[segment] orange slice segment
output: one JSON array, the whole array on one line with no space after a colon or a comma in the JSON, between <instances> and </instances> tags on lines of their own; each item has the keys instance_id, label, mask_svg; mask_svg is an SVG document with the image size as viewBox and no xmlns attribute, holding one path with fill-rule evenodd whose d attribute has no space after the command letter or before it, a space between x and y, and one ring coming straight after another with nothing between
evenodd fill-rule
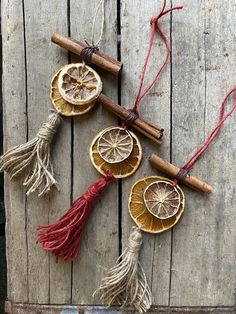
<instances>
[{"instance_id":1,"label":"orange slice segment","mask_svg":"<svg viewBox=\"0 0 236 314\"><path fill-rule=\"evenodd\" d=\"M174 185L169 182L161 180L162 181L156 181L147 186L144 192L143 198L146 206L149 212L155 216L160 219L166 219L171 217L175 215L178 211L181 202L180 197L179 191Z\"/></svg>"},{"instance_id":2,"label":"orange slice segment","mask_svg":"<svg viewBox=\"0 0 236 314\"><path fill-rule=\"evenodd\" d=\"M136 171L140 164L142 157L142 149L139 140L133 132L129 131L129 133L132 138L133 144L133 148L128 158L120 162L116 163L110 163L103 159L100 154L98 145L101 135L105 132L110 130L115 127L109 127L97 134L91 144L90 149L90 155L91 161L94 166L101 174L105 175L104 169L106 170L110 170L115 178L123 178L127 177L131 175Z\"/></svg>"},{"instance_id":3,"label":"orange slice segment","mask_svg":"<svg viewBox=\"0 0 236 314\"><path fill-rule=\"evenodd\" d=\"M58 84L58 78L61 71L64 67L62 67L53 77L51 81L50 88L50 98L55 109L61 114L65 116L71 116L82 115L86 113L91 110L96 103L96 100L95 100L89 104L86 104L78 106L72 104L65 100L61 95L59 91Z\"/></svg>"},{"instance_id":4,"label":"orange slice segment","mask_svg":"<svg viewBox=\"0 0 236 314\"><path fill-rule=\"evenodd\" d=\"M81 105L88 104L95 100L98 97L102 90L102 82L100 76L90 67L84 64L80 63L76 63L74 64L70 64L64 67L61 71L58 78L58 85L59 91L62 97L68 102L75 105Z\"/></svg>"},{"instance_id":5,"label":"orange slice segment","mask_svg":"<svg viewBox=\"0 0 236 314\"><path fill-rule=\"evenodd\" d=\"M160 182L157 184L163 188L167 183L168 189L171 184L173 187L173 183L171 180L161 177L155 176L151 176L138 180L133 186L130 193L128 206L130 215L135 222L139 228L146 232L151 233L160 233L165 231L173 227L179 220L184 210L185 204L185 198L184 194L182 190L178 185L174 187L177 191L179 196L179 204L178 209L176 213L170 217L165 219L161 219L153 215L147 208L144 198L145 192L150 186L154 187L154 183Z\"/></svg>"},{"instance_id":6,"label":"orange slice segment","mask_svg":"<svg viewBox=\"0 0 236 314\"><path fill-rule=\"evenodd\" d=\"M102 159L109 163L119 163L123 161L129 157L133 149L133 141L132 137L129 132L123 128L119 127L114 127L104 131L101 135L98 141L98 151Z\"/></svg>"}]
</instances>

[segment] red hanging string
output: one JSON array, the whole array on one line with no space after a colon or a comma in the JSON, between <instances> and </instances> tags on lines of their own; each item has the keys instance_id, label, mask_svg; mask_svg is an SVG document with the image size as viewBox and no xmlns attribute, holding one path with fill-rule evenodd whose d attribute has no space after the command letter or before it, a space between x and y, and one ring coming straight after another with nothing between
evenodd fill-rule
<instances>
[{"instance_id":1,"label":"red hanging string","mask_svg":"<svg viewBox=\"0 0 236 314\"><path fill-rule=\"evenodd\" d=\"M234 111L235 111L236 107L236 97L235 95L233 105L229 111L225 114L225 107L229 97L235 92L236 92L236 86L228 92L224 98L221 104L219 117L217 123L215 127L208 137L203 142L198 149L192 156L181 168L187 171L186 173L191 169L197 161L207 149L212 142L216 137L220 131L221 128L223 124Z\"/></svg>"},{"instance_id":2,"label":"red hanging string","mask_svg":"<svg viewBox=\"0 0 236 314\"><path fill-rule=\"evenodd\" d=\"M162 9L158 15L152 18L151 18L150 22L151 28L151 33L148 51L145 60L141 73L141 77L139 85L137 94L132 111L134 111L137 115L138 113L138 108L141 101L149 92L152 88L153 86L156 82L162 70L165 66L168 60L170 52L170 45L168 40L166 36L160 27L159 23L159 19L163 16L170 12L175 10L179 10L183 8L184 7L180 6L175 7L165 10L166 6L166 0L164 0ZM142 93L143 84L147 67L153 44L155 32L158 31L166 47L166 52L163 60L157 72L157 73L151 83L145 88L143 92Z\"/></svg>"},{"instance_id":3,"label":"red hanging string","mask_svg":"<svg viewBox=\"0 0 236 314\"><path fill-rule=\"evenodd\" d=\"M53 223L48 225L38 225L38 241L41 245L43 249L48 252L52 252L56 257L56 259L63 258L65 261L70 259L74 262L77 257L78 253L81 239L86 221L89 214L90 209L94 201L104 190L108 185L113 176L110 172L106 172L106 177L98 179L88 187L81 197L80 197L75 201L64 215L60 219Z\"/></svg>"}]
</instances>

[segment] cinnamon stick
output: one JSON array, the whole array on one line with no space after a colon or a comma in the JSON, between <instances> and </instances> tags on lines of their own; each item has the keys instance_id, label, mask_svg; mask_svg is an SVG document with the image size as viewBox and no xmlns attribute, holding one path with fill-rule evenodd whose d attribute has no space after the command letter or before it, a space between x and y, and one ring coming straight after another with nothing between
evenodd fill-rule
<instances>
[{"instance_id":1,"label":"cinnamon stick","mask_svg":"<svg viewBox=\"0 0 236 314\"><path fill-rule=\"evenodd\" d=\"M161 144L161 140L163 133L163 129L162 129L157 125L152 124L140 118L138 118L132 123L132 127L136 129L137 130L156 144L160 145ZM128 117L129 113L129 111L123 107L115 103L108 97L103 94L99 94L101 95L98 98L98 102L105 108L117 116L124 120Z\"/></svg>"},{"instance_id":2,"label":"cinnamon stick","mask_svg":"<svg viewBox=\"0 0 236 314\"><path fill-rule=\"evenodd\" d=\"M91 57L91 63L92 63L105 70L117 76L119 76L118 75L122 68L122 63L100 52L96 52L98 53L93 53ZM51 41L58 45L75 54L79 56L81 55L81 51L86 47L86 45L72 38L63 36L58 33L53 33L52 38L51 36Z\"/></svg>"},{"instance_id":3,"label":"cinnamon stick","mask_svg":"<svg viewBox=\"0 0 236 314\"><path fill-rule=\"evenodd\" d=\"M154 154L152 154L149 158L150 163L155 169L159 170L169 176L175 179L180 169L176 166L174 165ZM182 183L195 190L200 192L209 193L213 192L213 188L211 186L204 182L193 176L187 175L185 179L182 182Z\"/></svg>"}]
</instances>

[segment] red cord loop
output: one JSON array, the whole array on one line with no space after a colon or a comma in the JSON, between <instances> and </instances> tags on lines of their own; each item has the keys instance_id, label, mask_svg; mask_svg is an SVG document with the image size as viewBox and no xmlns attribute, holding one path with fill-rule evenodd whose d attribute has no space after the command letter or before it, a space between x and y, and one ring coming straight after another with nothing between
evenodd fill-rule
<instances>
[{"instance_id":1,"label":"red cord loop","mask_svg":"<svg viewBox=\"0 0 236 314\"><path fill-rule=\"evenodd\" d=\"M230 117L235 110L236 108L236 96L234 96L233 104L230 110L226 113L225 112L226 103L231 95L236 92L236 85L234 88L229 91L228 91L221 104L220 109L219 117L216 125L212 132L210 134L204 141L197 150L192 156L181 168L189 171L194 165L197 161L200 158L210 145L217 136L220 131L222 126L226 120Z\"/></svg>"},{"instance_id":2,"label":"red cord loop","mask_svg":"<svg viewBox=\"0 0 236 314\"><path fill-rule=\"evenodd\" d=\"M133 109L137 114L139 105L142 100L150 91L156 82L162 70L165 66L168 60L170 52L170 45L168 40L166 36L159 26L159 20L161 17L174 10L179 10L183 8L182 6L170 8L170 9L165 10L166 6L166 0L164 0L162 8L160 12L157 16L151 18L150 21L151 29L151 33L148 51L145 59L143 67L141 73L141 77L139 85L138 90L134 104ZM158 32L166 47L166 52L163 60L162 63L158 69L157 73L154 78L149 85L145 88L143 92L142 93L143 84L147 67L153 44L155 32L157 31Z\"/></svg>"}]
</instances>

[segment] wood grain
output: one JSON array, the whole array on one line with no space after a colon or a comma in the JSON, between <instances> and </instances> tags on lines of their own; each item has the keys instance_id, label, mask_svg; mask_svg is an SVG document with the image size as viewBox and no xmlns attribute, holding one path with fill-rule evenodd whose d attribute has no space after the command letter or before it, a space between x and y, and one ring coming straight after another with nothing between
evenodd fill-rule
<instances>
[{"instance_id":1,"label":"wood grain","mask_svg":"<svg viewBox=\"0 0 236 314\"><path fill-rule=\"evenodd\" d=\"M129 109L133 105L138 86L141 70L146 54L149 41L150 27L149 21L152 16L158 13L162 4L153 0L149 1L140 1L138 11L136 1L121 0L121 60L124 65L123 72L121 104L126 104ZM162 73L158 82L152 90L149 96L144 99L140 106L140 113L141 117L154 123L160 124L165 130L162 145L157 148L152 145L145 139L139 135L143 149L143 160L141 166L136 173L132 177L122 181L122 246L125 246L133 222L129 216L127 207L130 190L135 181L145 176L157 174L151 168L148 162L148 157L154 150L163 155L168 160L170 156L169 144L170 128L170 121L168 117L170 116L170 69L169 64ZM169 281L170 267L171 245L171 231L158 236L144 234L144 239L141 254L141 261L152 289L154 300L154 304L164 305L168 305L169 297ZM165 51L160 39L157 34L155 41L145 81L145 87L155 74L155 70L161 63L161 59ZM170 25L170 17L167 16L162 19L161 23L165 32L169 33Z\"/></svg>"},{"instance_id":2,"label":"wood grain","mask_svg":"<svg viewBox=\"0 0 236 314\"><path fill-rule=\"evenodd\" d=\"M105 314L106 313L119 314L123 313L132 314L134 309L130 308L124 308L122 313L118 307L113 307L109 312L105 307L97 306L88 306L90 307L82 306L71 306L49 305L27 304L13 303L9 301L5 301L5 310L6 314L28 314L35 313L40 310L40 314L51 314L66 313L77 314L81 312L85 312L86 314L97 313ZM235 314L235 307L187 307L183 308L173 307L152 307L147 313L154 314L215 314Z\"/></svg>"},{"instance_id":3,"label":"wood grain","mask_svg":"<svg viewBox=\"0 0 236 314\"><path fill-rule=\"evenodd\" d=\"M3 105L4 139L4 151L18 144L26 141L27 134L26 99L25 62L24 36L23 17L23 9L21 0L12 2L2 1L2 29L3 51ZM27 236L25 230L27 219L25 212L25 193L16 182L10 182L5 175L5 196L6 218L6 238L8 277L8 298L20 302L28 302L27 264Z\"/></svg>"},{"instance_id":4,"label":"wood grain","mask_svg":"<svg viewBox=\"0 0 236 314\"><path fill-rule=\"evenodd\" d=\"M152 152L175 164L180 166L211 130L216 120L220 103L226 91L235 84L236 53L235 48L235 29L236 1L204 0L169 0L167 5L183 5L184 9L162 19L161 24L172 44L172 55L168 65L148 97L141 103L140 112L142 118L161 125L165 129L162 146L156 147L138 133L143 149L143 162L136 174L122 181L113 183L92 209L82 242L80 254L77 263L55 263L53 257L44 253L36 243L36 225L54 221L63 214L72 200L78 197L99 174L93 168L89 158L89 146L95 134L105 127L119 123L116 119L99 105L88 115L73 119L64 119L53 144L53 154L56 176L61 186L61 192L54 192L44 199L32 195L26 200L24 189L16 183L5 180L5 198L7 227L8 299L20 303L32 303L26 306L29 313L36 304L40 311L48 312L49 307L39 304L99 304L100 300L91 296L104 274L104 269L113 265L120 249L124 248L132 225L127 208L129 191L134 182L144 176L158 174L149 166L148 157ZM235 302L236 272L235 227L236 223L235 190L236 171L234 166L236 154L235 137L236 127L232 116L222 129L220 136L190 173L201 178L213 186L215 192L207 197L185 189L187 203L184 216L173 230L156 236L144 234L141 260L153 292L155 306L154 311L180 313L233 313ZM50 79L57 69L68 62L68 55L66 51L50 43L51 34L56 31L80 40L86 38L90 40L92 16L98 1L88 0L74 1L58 0L33 2L29 0L4 1L2 3L4 144L5 150L34 136L47 117L51 106L48 93ZM129 109L133 104L149 40L149 19L159 11L162 1L120 0L121 40L121 60L124 64L121 87L114 77L98 69L104 83L104 92L115 102L119 101ZM106 1L105 31L100 50L117 59L117 2ZM146 78L151 78L164 53L164 47L157 34ZM22 305L16 305L16 311L22 311ZM54 311L65 308L59 305ZM102 19L98 18L97 30ZM79 60L72 56L72 61Z\"/></svg>"},{"instance_id":5,"label":"wood grain","mask_svg":"<svg viewBox=\"0 0 236 314\"><path fill-rule=\"evenodd\" d=\"M71 136L70 133L70 120L65 119L62 123L62 127L58 131L52 146L52 152L55 168L56 176L61 187L61 193L55 191L44 198L38 199L38 195L33 195L28 198L26 207L27 215L28 259L29 297L29 303L66 303L70 302L70 274L71 272L69 264L58 264L36 244L37 236L37 224L45 224L54 220L62 215L69 205L71 164L70 159ZM67 29L67 16L66 11L67 5L67 1L63 1L53 0L49 2L43 0L38 2L37 6L32 1L24 0L25 12L25 25L27 72L27 104L28 126L28 134L30 138L34 136L42 123L45 122L51 107L51 103L49 97L49 86L51 78L54 74L63 64L67 63L67 54L64 54L62 50L58 49L50 42L52 33L56 30L66 33Z\"/></svg>"},{"instance_id":6,"label":"wood grain","mask_svg":"<svg viewBox=\"0 0 236 314\"><path fill-rule=\"evenodd\" d=\"M193 169L192 174L207 180L208 183L213 185L214 193L206 197L198 195L186 190L186 210L181 223L176 226L173 233L173 241L171 289L171 305L178 306L185 305L197 306L201 305L210 306L222 305L230 306L235 304L234 289L236 285L235 264L235 226L236 220L234 191L236 172L233 166L235 158L235 128L234 117L224 125L219 137ZM173 136L172 142L173 162L177 164L182 164L189 153L199 145L204 138L209 133L216 122L220 104L226 92L235 85L235 67L234 26L233 17L236 13L236 1L193 1L182 1L186 12L181 16L177 14L173 16L173 49L172 53L173 69L173 98L174 102L172 122ZM184 82L179 84L179 77L184 77Z\"/></svg>"},{"instance_id":7,"label":"wood grain","mask_svg":"<svg viewBox=\"0 0 236 314\"><path fill-rule=\"evenodd\" d=\"M115 261L118 256L118 182L113 182L101 197L94 205L91 211L83 237L78 261L73 266L72 299L73 303L85 304L100 303L99 299L93 300L92 295L94 291L98 286L104 274L104 268L109 266ZM92 140L95 135L104 128L111 125L117 124L117 120L104 109L99 106L90 114L85 116L80 119L74 119L74 150L73 159L74 163L73 182L73 200L80 196L90 183L94 181L99 175L93 167L90 161L89 154L89 148ZM71 5L71 36L74 38L86 38L90 41L91 31L92 19L98 0L84 0L79 2L72 0ZM116 11L116 7L112 1L105 1L105 5L106 9L104 35L100 46L102 51L113 58L117 58ZM112 74L108 75L97 69L102 76L104 88L104 93L117 103L117 82ZM97 37L99 32L99 23L101 20L100 14L97 20ZM83 19L83 24L77 21L78 12Z\"/></svg>"}]
</instances>

